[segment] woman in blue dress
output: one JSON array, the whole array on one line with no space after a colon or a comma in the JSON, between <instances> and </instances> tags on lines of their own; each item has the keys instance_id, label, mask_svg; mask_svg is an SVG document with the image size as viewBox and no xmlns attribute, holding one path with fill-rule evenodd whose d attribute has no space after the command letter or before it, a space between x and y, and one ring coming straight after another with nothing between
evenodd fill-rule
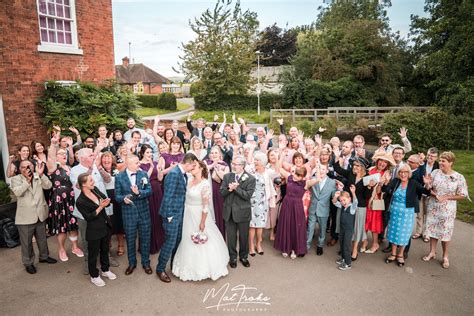
<instances>
[{"instance_id":1,"label":"woman in blue dress","mask_svg":"<svg viewBox=\"0 0 474 316\"><path fill-rule=\"evenodd\" d=\"M384 184L381 190L393 196L390 204L390 217L388 227L387 237L392 246L390 255L386 258L385 262L390 263L396 260L399 267L404 267L404 250L410 239L413 230L415 209L419 204L419 200L422 194L430 195L430 191L426 189L418 182L411 178L412 171L408 165L404 164L398 169L397 178L390 181L388 176L383 178ZM377 189L380 190L380 185Z\"/></svg>"}]
</instances>

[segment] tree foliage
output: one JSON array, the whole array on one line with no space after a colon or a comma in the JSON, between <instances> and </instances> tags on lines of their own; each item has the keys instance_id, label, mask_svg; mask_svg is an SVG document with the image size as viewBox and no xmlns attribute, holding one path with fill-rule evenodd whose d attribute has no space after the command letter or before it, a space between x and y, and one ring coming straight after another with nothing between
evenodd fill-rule
<instances>
[{"instance_id":1,"label":"tree foliage","mask_svg":"<svg viewBox=\"0 0 474 316\"><path fill-rule=\"evenodd\" d=\"M246 94L251 83L250 76L250 71L255 58L255 52L258 23L256 13L248 10L242 11L239 0L232 8L232 0L218 0L213 10L208 9L199 17L189 24L197 38L181 46L185 55L181 57L181 70L189 77L199 81L199 90L193 91L195 95L205 96L213 101L217 101L220 95L229 94Z\"/></svg>"},{"instance_id":2,"label":"tree foliage","mask_svg":"<svg viewBox=\"0 0 474 316\"><path fill-rule=\"evenodd\" d=\"M416 70L415 75L417 80L423 83L422 89L426 89L424 95L431 102L447 108L456 113L474 113L474 42L472 38L474 31L474 2L470 0L425 0L425 10L429 15L428 17L412 16L411 34L414 38L415 45L414 50L416 61Z\"/></svg>"},{"instance_id":3,"label":"tree foliage","mask_svg":"<svg viewBox=\"0 0 474 316\"><path fill-rule=\"evenodd\" d=\"M326 8L322 8L317 20L311 29L298 35L297 42L297 54L290 60L293 67L293 73L285 76L284 86L285 99L289 106L311 107L320 105L333 106L332 99L340 106L345 103L349 106L360 105L398 105L400 100L400 83L402 79L402 60L401 47L403 43L398 36L392 33L388 25L386 8L390 5L390 1L335 1ZM313 86L317 90L322 87L335 88L325 93L333 96L329 99L316 91L304 91L306 86ZM295 94L295 89L311 94L315 97L305 96L299 100L305 100L309 103L300 103L289 95ZM342 80L353 90L349 91L340 88L338 83ZM290 89L291 85L296 81L292 79L297 79L303 85L299 88L294 86Z\"/></svg>"},{"instance_id":4,"label":"tree foliage","mask_svg":"<svg viewBox=\"0 0 474 316\"><path fill-rule=\"evenodd\" d=\"M292 29L284 30L276 25L276 23L271 26L266 27L259 35L259 38L256 49L261 52L263 57L260 60L261 65L266 66L276 66L289 64L289 60L296 52L296 41L298 32L297 29Z\"/></svg>"},{"instance_id":5,"label":"tree foliage","mask_svg":"<svg viewBox=\"0 0 474 316\"><path fill-rule=\"evenodd\" d=\"M56 82L52 81L48 83L43 96L39 98L37 102L41 110L44 123L47 126L57 125L67 130L71 126L76 127L83 137L95 133L99 125L105 124L109 129L123 129L126 125L126 120L130 117L138 118L133 111L139 103L135 95L130 92L123 92L117 84L110 82L101 86L97 86L91 83L80 82L76 85L70 86L63 86Z\"/></svg>"}]
</instances>

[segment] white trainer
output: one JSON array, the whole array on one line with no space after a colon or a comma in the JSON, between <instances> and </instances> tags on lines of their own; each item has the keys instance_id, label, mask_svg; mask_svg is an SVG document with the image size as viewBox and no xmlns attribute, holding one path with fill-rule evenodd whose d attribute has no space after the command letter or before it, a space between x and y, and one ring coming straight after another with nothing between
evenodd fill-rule
<instances>
[{"instance_id":1,"label":"white trainer","mask_svg":"<svg viewBox=\"0 0 474 316\"><path fill-rule=\"evenodd\" d=\"M106 283L99 277L101 276L99 276L95 278L91 277L91 282L95 285L99 287L102 287L106 285Z\"/></svg>"},{"instance_id":2,"label":"white trainer","mask_svg":"<svg viewBox=\"0 0 474 316\"><path fill-rule=\"evenodd\" d=\"M102 276L106 277L110 280L113 280L117 278L117 277L114 273L109 270L110 271L102 272Z\"/></svg>"}]
</instances>

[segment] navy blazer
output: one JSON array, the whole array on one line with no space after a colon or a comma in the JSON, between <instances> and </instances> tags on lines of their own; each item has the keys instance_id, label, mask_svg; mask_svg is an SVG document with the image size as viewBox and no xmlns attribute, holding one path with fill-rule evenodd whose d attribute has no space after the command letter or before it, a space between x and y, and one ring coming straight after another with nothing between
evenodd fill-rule
<instances>
[{"instance_id":1,"label":"navy blazer","mask_svg":"<svg viewBox=\"0 0 474 316\"><path fill-rule=\"evenodd\" d=\"M182 216L184 211L185 198L186 194L186 181L182 172L177 164L166 176L164 182L164 193L159 212L162 217L173 217Z\"/></svg>"},{"instance_id":2,"label":"navy blazer","mask_svg":"<svg viewBox=\"0 0 474 316\"><path fill-rule=\"evenodd\" d=\"M426 175L426 174L426 162L418 168L420 171L421 178L422 177ZM439 165L438 161L435 161L433 165L433 167L432 171L437 170L435 169L439 169Z\"/></svg>"},{"instance_id":3,"label":"navy blazer","mask_svg":"<svg viewBox=\"0 0 474 316\"><path fill-rule=\"evenodd\" d=\"M139 169L136 173L136 184L139 190L139 194L134 194L131 189L132 183L131 185L126 169L118 174L115 178L115 200L122 205L122 211L129 211L136 207L138 211L144 212L144 211L148 212L148 197L152 196L152 191L149 178L147 173ZM124 200L127 195L132 195L133 204L125 204Z\"/></svg>"},{"instance_id":4,"label":"navy blazer","mask_svg":"<svg viewBox=\"0 0 474 316\"><path fill-rule=\"evenodd\" d=\"M409 208L413 207L415 209L415 213L419 213L419 201L421 198L422 194L430 195L430 190L427 189L414 179L409 179L407 184L406 201L406 207ZM382 185L382 191L389 194L393 200L393 195L400 185L402 180L395 178L387 185ZM390 200L390 204L392 203Z\"/></svg>"}]
</instances>

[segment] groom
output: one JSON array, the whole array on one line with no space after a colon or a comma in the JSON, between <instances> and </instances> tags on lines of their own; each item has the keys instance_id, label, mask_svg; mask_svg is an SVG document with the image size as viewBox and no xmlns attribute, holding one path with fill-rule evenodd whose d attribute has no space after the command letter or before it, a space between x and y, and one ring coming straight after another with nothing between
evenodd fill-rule
<instances>
[{"instance_id":1,"label":"groom","mask_svg":"<svg viewBox=\"0 0 474 316\"><path fill-rule=\"evenodd\" d=\"M223 216L225 221L227 234L227 240L230 259L229 263L232 269L237 267L237 252L236 248L237 238L237 231L239 234L239 257L242 264L246 267L250 266L248 259L249 249L248 240L249 226L251 218L251 198L255 189L256 181L253 176L244 171L245 165L245 158L238 156L232 160L232 171L224 176L220 189L221 193L224 198L224 203Z\"/></svg>"},{"instance_id":2,"label":"groom","mask_svg":"<svg viewBox=\"0 0 474 316\"><path fill-rule=\"evenodd\" d=\"M165 270L168 261L171 256L171 265L181 239L182 226L187 182L187 177L186 172L193 170L198 160L196 156L191 153L187 153L184 157L181 163L174 167L166 176L164 182L164 191L163 198L160 209L160 214L162 217L163 226L165 234L165 242L161 249L158 263L156 268L156 272L160 280L166 283L172 282Z\"/></svg>"}]
</instances>

